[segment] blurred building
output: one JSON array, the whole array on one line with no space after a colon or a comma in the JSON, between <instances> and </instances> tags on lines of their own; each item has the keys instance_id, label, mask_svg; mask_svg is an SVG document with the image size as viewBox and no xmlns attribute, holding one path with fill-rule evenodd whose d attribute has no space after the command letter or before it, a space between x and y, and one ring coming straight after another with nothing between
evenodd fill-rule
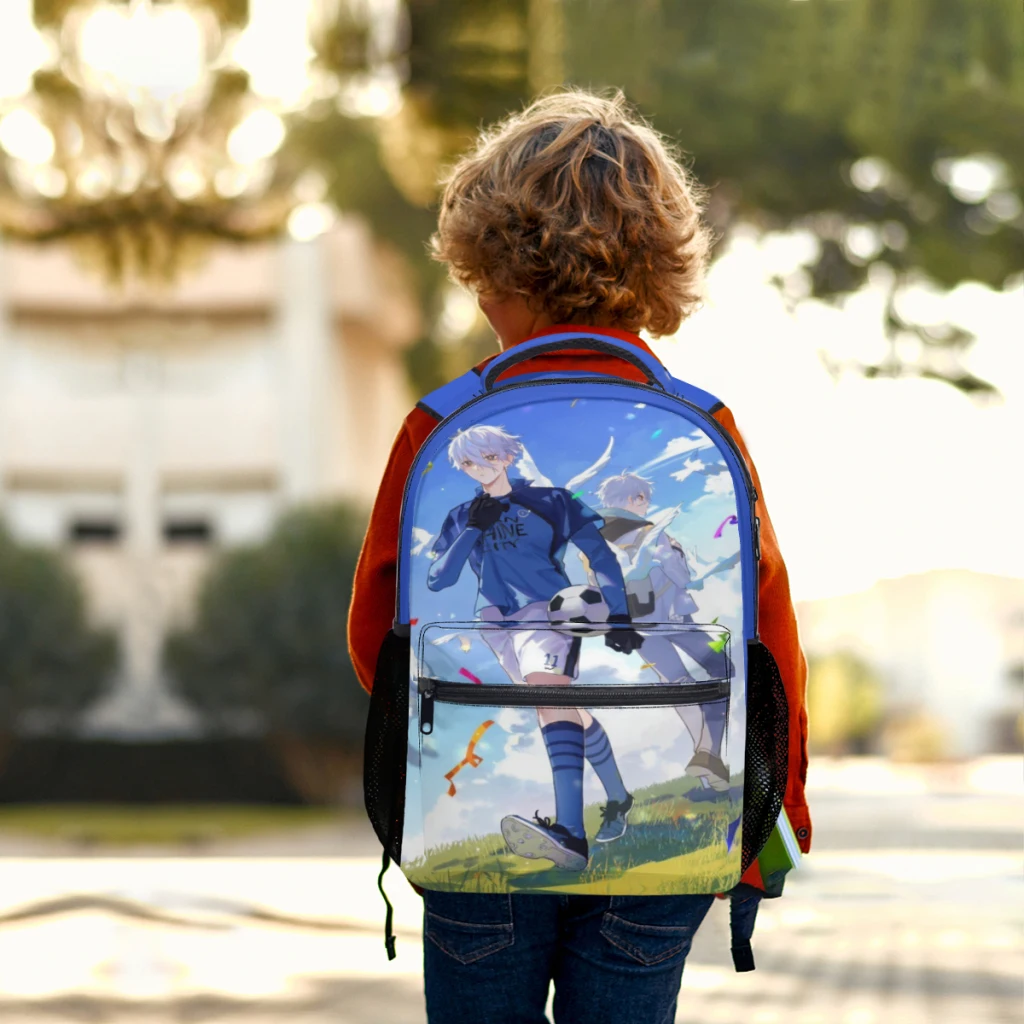
<instances>
[{"instance_id":1,"label":"blurred building","mask_svg":"<svg viewBox=\"0 0 1024 1024\"><path fill-rule=\"evenodd\" d=\"M940 729L945 754L956 757L978 755L1001 745L1000 732L1021 714L1024 677L1024 580L960 570L941 570L881 581L865 592L800 603L797 609L803 646L810 656L850 651L872 664L885 684L885 706L889 715L923 714Z\"/></svg>"},{"instance_id":2,"label":"blurred building","mask_svg":"<svg viewBox=\"0 0 1024 1024\"><path fill-rule=\"evenodd\" d=\"M203 571L216 547L259 542L288 505L337 497L364 504L372 498L395 430L409 405L401 352L419 333L419 310L397 259L376 244L362 221L346 218L318 240L224 249L165 295L132 290L114 294L62 250L7 245L0 258L0 512L17 540L67 549L84 579L95 619L118 626L124 641L123 677L112 697L90 715L86 730L95 734L165 735L192 731L192 713L169 697L160 677L159 651L166 626L186 615Z\"/></svg>"}]
</instances>

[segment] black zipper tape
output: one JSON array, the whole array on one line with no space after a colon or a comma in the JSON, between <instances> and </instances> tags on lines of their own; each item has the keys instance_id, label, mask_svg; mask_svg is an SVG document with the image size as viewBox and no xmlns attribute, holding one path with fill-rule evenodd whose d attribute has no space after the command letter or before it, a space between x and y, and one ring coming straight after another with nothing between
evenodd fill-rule
<instances>
[{"instance_id":1,"label":"black zipper tape","mask_svg":"<svg viewBox=\"0 0 1024 1024\"><path fill-rule=\"evenodd\" d=\"M420 702L420 732L430 734L433 730L435 701L472 706L522 707L564 707L585 708L608 707L670 707L709 703L728 698L730 694L730 680L724 679L684 684L614 686L610 685L482 685L448 682L431 678L419 678L418 683Z\"/></svg>"}]
</instances>

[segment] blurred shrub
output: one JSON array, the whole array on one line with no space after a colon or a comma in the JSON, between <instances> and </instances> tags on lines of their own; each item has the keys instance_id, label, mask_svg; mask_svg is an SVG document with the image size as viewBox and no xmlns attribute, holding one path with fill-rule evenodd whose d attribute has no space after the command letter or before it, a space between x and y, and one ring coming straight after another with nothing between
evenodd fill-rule
<instances>
[{"instance_id":1,"label":"blurred shrub","mask_svg":"<svg viewBox=\"0 0 1024 1024\"><path fill-rule=\"evenodd\" d=\"M893 760L901 762L932 762L942 760L949 756L949 742L942 722L937 716L920 707L909 707L896 710L888 718L883 729L882 752Z\"/></svg>"},{"instance_id":2,"label":"blurred shrub","mask_svg":"<svg viewBox=\"0 0 1024 1024\"><path fill-rule=\"evenodd\" d=\"M63 733L77 726L81 712L105 692L117 661L117 646L112 632L94 629L86 622L84 596L76 576L60 556L50 551L18 545L0 526L0 735L26 729L36 732Z\"/></svg>"},{"instance_id":3,"label":"blurred shrub","mask_svg":"<svg viewBox=\"0 0 1024 1024\"><path fill-rule=\"evenodd\" d=\"M882 684L876 672L862 659L847 650L809 659L808 669L807 702L810 725L809 742L813 752L832 754L867 753L877 750L882 719Z\"/></svg>"},{"instance_id":4,"label":"blurred shrub","mask_svg":"<svg viewBox=\"0 0 1024 1024\"><path fill-rule=\"evenodd\" d=\"M341 779L358 772L367 699L354 673L347 653L346 626L352 579L365 525L363 518L348 508L333 505L297 510L284 518L265 545L226 553L213 566L200 595L193 625L168 636L164 659L177 691L200 711L213 734L264 733L278 752L292 781L309 800L336 800Z\"/></svg>"}]
</instances>

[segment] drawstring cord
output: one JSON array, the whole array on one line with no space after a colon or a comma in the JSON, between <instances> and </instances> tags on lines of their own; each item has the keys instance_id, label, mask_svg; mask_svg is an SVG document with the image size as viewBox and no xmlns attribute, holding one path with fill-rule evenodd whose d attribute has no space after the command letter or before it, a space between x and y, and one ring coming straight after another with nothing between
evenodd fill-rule
<instances>
[{"instance_id":1,"label":"drawstring cord","mask_svg":"<svg viewBox=\"0 0 1024 1024\"><path fill-rule=\"evenodd\" d=\"M382 867L377 882L378 889L386 905L385 930L385 945L389 961L396 959L395 939L393 928L393 908L383 887L383 881L384 875L388 868L390 861L389 853L385 849L382 859Z\"/></svg>"},{"instance_id":2,"label":"drawstring cord","mask_svg":"<svg viewBox=\"0 0 1024 1024\"><path fill-rule=\"evenodd\" d=\"M751 945L751 939L754 931L755 921L761 897L752 895L735 896L730 897L730 916L731 952L736 972L748 972L756 969Z\"/></svg>"}]
</instances>

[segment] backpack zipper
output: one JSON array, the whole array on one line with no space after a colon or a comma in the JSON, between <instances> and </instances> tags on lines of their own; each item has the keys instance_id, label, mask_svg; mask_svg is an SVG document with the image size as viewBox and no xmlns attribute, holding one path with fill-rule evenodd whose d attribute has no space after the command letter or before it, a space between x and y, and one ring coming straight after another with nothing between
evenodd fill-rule
<instances>
[{"instance_id":1,"label":"backpack zipper","mask_svg":"<svg viewBox=\"0 0 1024 1024\"><path fill-rule=\"evenodd\" d=\"M725 679L686 684L613 686L609 685L518 685L514 684L478 685L470 683L454 683L432 678L421 678L417 681L420 700L420 732L429 735L433 730L435 702L475 706L531 707L651 707L702 704L725 699L730 696L730 681Z\"/></svg>"}]
</instances>

